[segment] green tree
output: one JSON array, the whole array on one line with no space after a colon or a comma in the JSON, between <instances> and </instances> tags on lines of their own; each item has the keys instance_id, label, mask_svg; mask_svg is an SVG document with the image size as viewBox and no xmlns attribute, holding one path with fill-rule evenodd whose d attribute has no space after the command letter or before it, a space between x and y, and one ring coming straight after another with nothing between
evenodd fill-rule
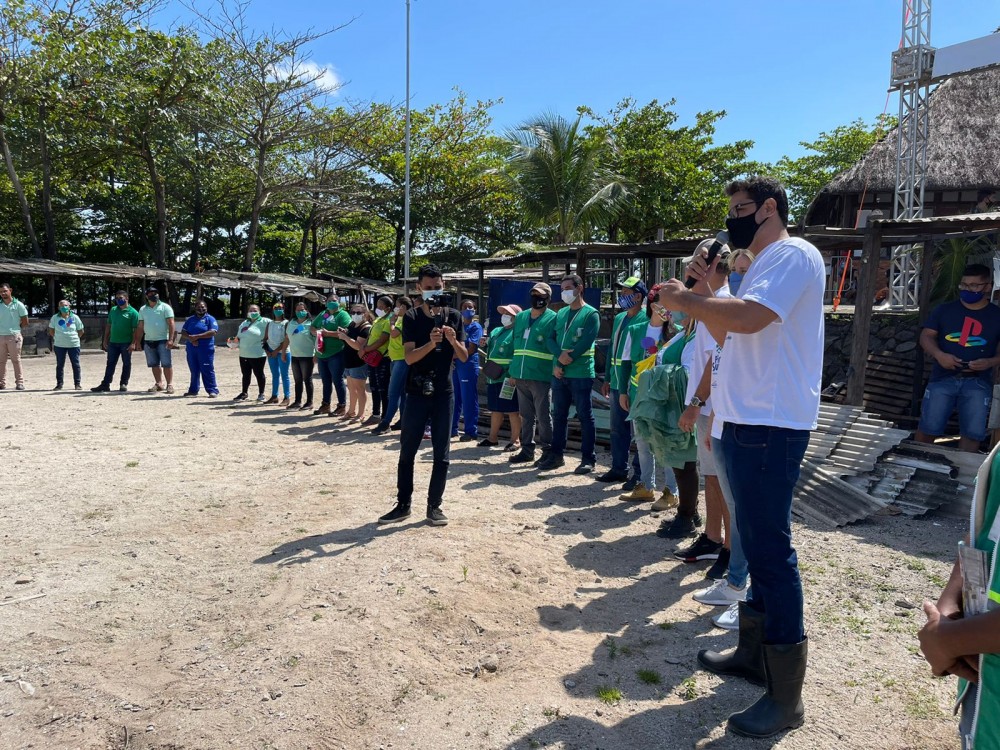
<instances>
[{"instance_id":1,"label":"green tree","mask_svg":"<svg viewBox=\"0 0 1000 750\"><path fill-rule=\"evenodd\" d=\"M589 238L594 227L607 227L625 205L628 192L622 178L611 167L615 157L615 149L612 133L604 131L588 134L581 125L581 116L571 123L559 115L544 114L506 133L511 149L507 164L512 187L528 219L548 232L551 242L560 244Z\"/></svg>"},{"instance_id":2,"label":"green tree","mask_svg":"<svg viewBox=\"0 0 1000 750\"><path fill-rule=\"evenodd\" d=\"M785 156L775 165L774 172L781 179L789 193L790 216L797 220L804 216L808 207L822 189L839 173L855 165L868 150L883 137L895 124L895 118L882 115L871 124L860 118L847 125L841 125L828 132L821 132L814 142L803 141L799 144L810 153L794 159Z\"/></svg>"},{"instance_id":3,"label":"green tree","mask_svg":"<svg viewBox=\"0 0 1000 750\"><path fill-rule=\"evenodd\" d=\"M716 125L726 112L707 111L697 114L693 126L677 126L678 116L673 110L675 99L664 103L654 100L641 107L631 98L623 99L607 116L599 116L584 107L580 112L592 116L596 123L587 129L595 136L612 138L616 146L611 159L612 168L629 184L629 196L609 225L609 236L612 241L644 242L653 240L660 228L669 235L691 230L721 226L729 207L723 188L730 180L750 170L745 155L754 142L746 140L720 145L714 143Z\"/></svg>"}]
</instances>

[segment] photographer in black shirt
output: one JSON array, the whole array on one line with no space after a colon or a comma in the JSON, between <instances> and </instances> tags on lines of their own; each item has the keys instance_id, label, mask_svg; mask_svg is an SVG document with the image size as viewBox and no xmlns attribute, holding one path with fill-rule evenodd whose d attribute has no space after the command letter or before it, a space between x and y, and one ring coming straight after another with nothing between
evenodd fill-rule
<instances>
[{"instance_id":1,"label":"photographer in black shirt","mask_svg":"<svg viewBox=\"0 0 1000 750\"><path fill-rule=\"evenodd\" d=\"M459 312L451 307L450 295L445 294L442 274L436 266L426 264L418 271L416 292L422 296L422 304L407 312L403 319L402 335L406 361L409 367L406 387L407 401L402 414L401 445L398 467L398 491L396 507L378 519L380 524L400 521L410 516L415 456L423 438L425 425L430 421L433 450L433 464L428 493L427 521L430 525L443 526L448 522L441 509L449 465L450 441L454 403L451 370L453 360L467 361L468 351L464 345L465 333Z\"/></svg>"}]
</instances>

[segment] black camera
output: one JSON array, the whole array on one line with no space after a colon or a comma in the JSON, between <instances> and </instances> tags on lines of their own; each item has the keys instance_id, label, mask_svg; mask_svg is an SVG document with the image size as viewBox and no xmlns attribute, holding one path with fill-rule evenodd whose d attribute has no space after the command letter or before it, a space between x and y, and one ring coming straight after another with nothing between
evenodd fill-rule
<instances>
[{"instance_id":1,"label":"black camera","mask_svg":"<svg viewBox=\"0 0 1000 750\"><path fill-rule=\"evenodd\" d=\"M418 393L424 397L430 397L434 395L435 391L435 387L432 374L417 374L415 373L411 375L411 384L412 392Z\"/></svg>"},{"instance_id":2,"label":"black camera","mask_svg":"<svg viewBox=\"0 0 1000 750\"><path fill-rule=\"evenodd\" d=\"M454 300L454 296L449 292L441 291L441 292L427 299L427 303L432 307L452 307Z\"/></svg>"}]
</instances>

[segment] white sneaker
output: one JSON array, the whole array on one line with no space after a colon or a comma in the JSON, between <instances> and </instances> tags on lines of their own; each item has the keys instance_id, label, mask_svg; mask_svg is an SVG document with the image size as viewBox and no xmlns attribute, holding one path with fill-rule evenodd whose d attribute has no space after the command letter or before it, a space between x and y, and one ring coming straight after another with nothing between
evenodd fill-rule
<instances>
[{"instance_id":1,"label":"white sneaker","mask_svg":"<svg viewBox=\"0 0 1000 750\"><path fill-rule=\"evenodd\" d=\"M727 579L724 578L713 582L712 586L696 591L693 595L694 600L705 605L716 606L728 606L740 602L745 601L747 593L746 585L741 589L735 589L729 584Z\"/></svg>"},{"instance_id":2,"label":"white sneaker","mask_svg":"<svg viewBox=\"0 0 1000 750\"><path fill-rule=\"evenodd\" d=\"M712 621L715 626L725 630L739 630L739 602L734 602L725 612L718 616L712 617Z\"/></svg>"}]
</instances>

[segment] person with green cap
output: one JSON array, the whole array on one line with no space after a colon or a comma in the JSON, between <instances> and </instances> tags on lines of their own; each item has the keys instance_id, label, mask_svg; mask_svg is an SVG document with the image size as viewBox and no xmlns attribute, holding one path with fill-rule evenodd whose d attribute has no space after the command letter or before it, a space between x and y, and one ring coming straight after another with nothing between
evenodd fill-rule
<instances>
[{"instance_id":1,"label":"person with green cap","mask_svg":"<svg viewBox=\"0 0 1000 750\"><path fill-rule=\"evenodd\" d=\"M633 455L631 463L632 469L631 478L628 474L630 447L633 439L631 423L627 421L628 412L621 407L620 395L628 390L628 383L621 380L621 368L630 326L648 323L648 315L643 306L649 291L645 283L636 275L621 281L618 285L622 290L617 299L618 307L622 310L614 318L606 367L606 376L601 395L609 399L610 417L611 469L596 478L600 482L626 482L622 489L626 492L633 491L639 482L640 470L638 451Z\"/></svg>"},{"instance_id":2,"label":"person with green cap","mask_svg":"<svg viewBox=\"0 0 1000 750\"><path fill-rule=\"evenodd\" d=\"M316 358L322 384L322 402L314 414L323 414L343 417L346 411L346 388L344 376L344 343L337 333L340 329L346 330L351 323L351 317L343 308L334 290L326 301L326 310L313 319L311 326L317 335ZM335 389L337 399L336 409L331 412L331 399Z\"/></svg>"},{"instance_id":3,"label":"person with green cap","mask_svg":"<svg viewBox=\"0 0 1000 750\"><path fill-rule=\"evenodd\" d=\"M81 390L81 374L80 357L81 343L84 333L84 324L77 314L71 311L69 300L60 300L57 313L51 317L48 332L53 341L54 351L56 355L56 385L54 390L61 390L63 386L65 361L69 357L73 373L75 390Z\"/></svg>"}]
</instances>

